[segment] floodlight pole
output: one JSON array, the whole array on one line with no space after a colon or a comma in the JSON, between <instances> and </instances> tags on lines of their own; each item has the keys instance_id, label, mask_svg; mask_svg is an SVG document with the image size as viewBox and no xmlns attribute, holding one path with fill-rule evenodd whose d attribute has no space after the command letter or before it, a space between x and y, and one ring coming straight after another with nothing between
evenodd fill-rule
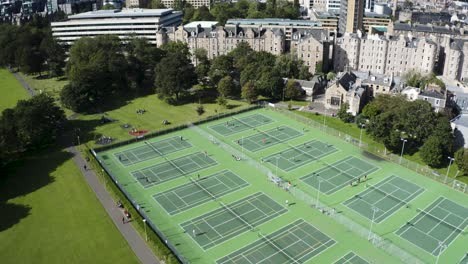
<instances>
[{"instance_id":1,"label":"floodlight pole","mask_svg":"<svg viewBox=\"0 0 468 264\"><path fill-rule=\"evenodd\" d=\"M78 145L80 145L80 138L78 134L77 137Z\"/></svg>"},{"instance_id":2,"label":"floodlight pole","mask_svg":"<svg viewBox=\"0 0 468 264\"><path fill-rule=\"evenodd\" d=\"M443 250L445 250L447 246L442 243L444 242L440 241L439 242L439 246L440 250L439 248L439 253L436 260L436 264L438 264L440 256L441 255Z\"/></svg>"},{"instance_id":3,"label":"floodlight pole","mask_svg":"<svg viewBox=\"0 0 468 264\"><path fill-rule=\"evenodd\" d=\"M373 215L371 225L369 231L368 240L371 240L371 236L374 222L375 218L375 213L380 210L376 207L374 206L372 207L373 213Z\"/></svg>"},{"instance_id":4,"label":"floodlight pole","mask_svg":"<svg viewBox=\"0 0 468 264\"><path fill-rule=\"evenodd\" d=\"M361 123L359 126L360 126L360 135L359 146L361 149L362 139L362 133L364 125L364 124Z\"/></svg>"},{"instance_id":5,"label":"floodlight pole","mask_svg":"<svg viewBox=\"0 0 468 264\"><path fill-rule=\"evenodd\" d=\"M242 144L241 146L242 150L242 159L245 159L244 152L244 140L243 142L244 138L243 135L241 140Z\"/></svg>"},{"instance_id":6,"label":"floodlight pole","mask_svg":"<svg viewBox=\"0 0 468 264\"><path fill-rule=\"evenodd\" d=\"M407 141L407 139L405 139L401 138L402 143L403 141L402 149L399 161L399 164L401 164L403 152L404 152L404 148L405 144Z\"/></svg>"},{"instance_id":7,"label":"floodlight pole","mask_svg":"<svg viewBox=\"0 0 468 264\"><path fill-rule=\"evenodd\" d=\"M446 183L448 178L450 168L452 163L455 159L449 156L448 157L449 161L449 165L447 171L444 183Z\"/></svg>"},{"instance_id":8,"label":"floodlight pole","mask_svg":"<svg viewBox=\"0 0 468 264\"><path fill-rule=\"evenodd\" d=\"M320 188L322 180L320 177L317 177L319 185L318 183L318 186L317 193L316 208L319 208L319 202Z\"/></svg>"},{"instance_id":9,"label":"floodlight pole","mask_svg":"<svg viewBox=\"0 0 468 264\"><path fill-rule=\"evenodd\" d=\"M146 221L148 220L144 219L143 219L145 231L145 240L148 241L147 233L146 228Z\"/></svg>"},{"instance_id":10,"label":"floodlight pole","mask_svg":"<svg viewBox=\"0 0 468 264\"><path fill-rule=\"evenodd\" d=\"M281 156L276 156L276 174L275 172L277 179L278 177L278 161L280 157Z\"/></svg>"}]
</instances>

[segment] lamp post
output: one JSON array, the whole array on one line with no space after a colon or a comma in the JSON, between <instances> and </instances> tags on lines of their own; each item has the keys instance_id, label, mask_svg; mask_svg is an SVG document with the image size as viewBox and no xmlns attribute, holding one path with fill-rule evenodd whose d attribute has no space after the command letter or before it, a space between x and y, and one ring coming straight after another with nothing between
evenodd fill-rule
<instances>
[{"instance_id":1,"label":"lamp post","mask_svg":"<svg viewBox=\"0 0 468 264\"><path fill-rule=\"evenodd\" d=\"M373 215L371 225L369 231L368 240L372 239L371 238L372 231L375 217L375 213L379 211L380 210L376 207L374 206L372 207L373 213Z\"/></svg>"},{"instance_id":2,"label":"lamp post","mask_svg":"<svg viewBox=\"0 0 468 264\"><path fill-rule=\"evenodd\" d=\"M445 182L446 184L449 173L450 167L452 163L452 162L456 159L451 157L449 156L448 155L449 163L449 164L446 175L444 183Z\"/></svg>"},{"instance_id":3,"label":"lamp post","mask_svg":"<svg viewBox=\"0 0 468 264\"><path fill-rule=\"evenodd\" d=\"M401 138L401 141L403 141L402 149L399 161L399 164L401 164L403 152L404 152L404 148L405 144L407 141L407 139L405 139Z\"/></svg>"},{"instance_id":4,"label":"lamp post","mask_svg":"<svg viewBox=\"0 0 468 264\"><path fill-rule=\"evenodd\" d=\"M438 264L440 256L443 250L444 250L448 247L444 244L443 245L443 241L439 241L439 253L436 260L436 264Z\"/></svg>"},{"instance_id":5,"label":"lamp post","mask_svg":"<svg viewBox=\"0 0 468 264\"><path fill-rule=\"evenodd\" d=\"M276 174L275 172L277 179L278 177L278 161L280 157L279 155L277 156L276 157Z\"/></svg>"},{"instance_id":6,"label":"lamp post","mask_svg":"<svg viewBox=\"0 0 468 264\"><path fill-rule=\"evenodd\" d=\"M147 233L146 228L146 221L148 220L144 219L143 219L145 231L145 240L148 241Z\"/></svg>"},{"instance_id":7,"label":"lamp post","mask_svg":"<svg viewBox=\"0 0 468 264\"><path fill-rule=\"evenodd\" d=\"M361 147L362 139L362 134L363 128L365 125L361 123L359 126L360 126L360 134L359 147Z\"/></svg>"},{"instance_id":8,"label":"lamp post","mask_svg":"<svg viewBox=\"0 0 468 264\"><path fill-rule=\"evenodd\" d=\"M320 188L322 180L322 178L318 177L317 176L318 182L317 197L316 203L316 207L319 208L319 202Z\"/></svg>"}]
</instances>

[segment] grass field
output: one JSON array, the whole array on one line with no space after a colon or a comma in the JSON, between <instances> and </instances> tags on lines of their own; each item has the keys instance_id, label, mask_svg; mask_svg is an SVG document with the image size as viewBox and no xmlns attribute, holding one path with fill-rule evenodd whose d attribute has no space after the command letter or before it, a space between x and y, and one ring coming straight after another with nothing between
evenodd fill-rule
<instances>
[{"instance_id":1,"label":"grass field","mask_svg":"<svg viewBox=\"0 0 468 264\"><path fill-rule=\"evenodd\" d=\"M0 68L0 92L2 95L0 102L0 113L7 108L11 108L15 106L17 101L23 99L27 99L30 97L27 93L22 87L21 85L11 73L6 69Z\"/></svg>"},{"instance_id":2,"label":"grass field","mask_svg":"<svg viewBox=\"0 0 468 264\"><path fill-rule=\"evenodd\" d=\"M0 257L2 263L61 263L65 261L69 263L139 263L135 255L114 225L85 181L68 154L62 151L51 151L47 150L25 160L9 170L8 175L2 174L0 185L0 245Z\"/></svg>"},{"instance_id":3,"label":"grass field","mask_svg":"<svg viewBox=\"0 0 468 264\"><path fill-rule=\"evenodd\" d=\"M271 256L281 256L283 263L351 263L355 260L364 263L400 263L401 259L373 246L365 237L360 236L333 220L334 218L311 207L312 199L299 199L291 193L305 192L309 197L319 196L322 203L333 207L335 212L368 229L373 224L373 231L387 240L392 241L415 258L428 263L435 262L436 257L415 245L423 240L411 241L395 232L408 222L418 227L416 216L420 214L419 208L426 208L440 196L459 204L466 205L468 200L467 196L405 168L368 155L356 147L313 128L308 128L277 112L261 109L182 130L98 153L98 157L104 166L130 195L140 211L164 233L168 240L184 258L192 263L262 263L271 263ZM453 237L448 232L450 228L437 235L441 242L450 236L451 242L446 250L441 250L440 263L454 263L463 258L468 240L465 231ZM275 144L268 144L260 139L250 142L262 146L252 153L241 144L242 138L248 138L269 131L281 131L280 126L290 127L302 133L296 137L289 137ZM310 142L321 142L310 146L318 149L329 146L337 149L329 152L310 152L299 159L292 159L287 155L293 146L304 146L305 150ZM289 162L301 162L300 166L288 171L278 170L275 162L261 162L271 155L284 152ZM163 151L157 149L158 142L180 137L191 146L168 150L163 143ZM274 121L263 124L247 124L253 129L246 129L245 124L236 120L248 120L256 113ZM137 162L128 163L114 154L130 151L136 156L144 156ZM308 183L301 180L305 175L320 176L323 187L312 181ZM375 222L369 220L369 208L376 207L382 211ZM354 202L346 203L350 198L360 197L370 204L356 207ZM216 164L203 167L204 159L214 160ZM165 171L170 171L179 176L166 179ZM254 167L251 161L242 160L243 155L259 162ZM149 154L148 145L155 146L154 155ZM290 233L284 230L293 230L304 223L305 227ZM232 176L232 182L218 178ZM435 220L435 224L446 227L442 222ZM405 181L417 186L411 189ZM305 241L297 241L298 233ZM311 162L302 163L307 156ZM451 214L458 212L446 208ZM298 242L296 246L288 247L294 242ZM355 183L349 187L350 179Z\"/></svg>"}]
</instances>

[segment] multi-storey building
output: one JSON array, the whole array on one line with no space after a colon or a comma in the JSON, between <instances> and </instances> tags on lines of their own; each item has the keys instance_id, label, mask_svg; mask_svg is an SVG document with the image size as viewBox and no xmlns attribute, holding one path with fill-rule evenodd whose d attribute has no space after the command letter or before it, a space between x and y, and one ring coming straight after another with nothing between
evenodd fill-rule
<instances>
[{"instance_id":1,"label":"multi-storey building","mask_svg":"<svg viewBox=\"0 0 468 264\"><path fill-rule=\"evenodd\" d=\"M388 74L392 74L396 76L400 76L412 70L414 70L423 74L428 74L432 72L434 68L436 60L437 45L433 41L423 38L416 39L399 37L368 36L362 37L357 34L348 34L338 39L335 50L334 65L336 71L342 71L347 69L363 71L369 71L373 73Z\"/></svg>"},{"instance_id":2,"label":"multi-storey building","mask_svg":"<svg viewBox=\"0 0 468 264\"><path fill-rule=\"evenodd\" d=\"M186 2L190 4L195 8L198 8L202 6L206 6L206 7L210 8L210 4L212 2L209 0L187 0ZM174 6L175 0L161 0L161 3L165 6L169 8L171 8Z\"/></svg>"},{"instance_id":3,"label":"multi-storey building","mask_svg":"<svg viewBox=\"0 0 468 264\"><path fill-rule=\"evenodd\" d=\"M443 76L450 79L464 81L464 82L468 81L468 40L463 40L457 39L451 41L450 45L445 50L445 61L444 65Z\"/></svg>"},{"instance_id":4,"label":"multi-storey building","mask_svg":"<svg viewBox=\"0 0 468 264\"><path fill-rule=\"evenodd\" d=\"M322 29L306 28L292 28L289 26L281 26L275 27L271 25L264 26L260 24L255 26L251 25L246 26L238 24L227 24L223 27L217 26L215 22L193 22L184 26L174 27L167 27L158 31L157 36L157 43L166 43L169 41L181 41L188 44L191 51L201 47L207 51L209 58L213 58L217 56L227 54L237 46L240 42L247 42L255 51L265 51L277 55L287 52L290 52L305 62L311 73L315 73L317 64L322 63L325 70L329 67L330 61L330 40L328 35L328 31ZM289 29L289 34L284 31Z\"/></svg>"},{"instance_id":5,"label":"multi-storey building","mask_svg":"<svg viewBox=\"0 0 468 264\"><path fill-rule=\"evenodd\" d=\"M146 38L152 44L157 45L156 37L156 33L161 27L174 26L180 25L182 21L182 13L171 9L127 9L123 10L105 10L93 11L70 16L67 21L61 22L51 22L52 34L60 43L71 45L77 40L82 37L92 37L102 35L116 35L121 39L125 39L131 37L137 37Z\"/></svg>"},{"instance_id":6,"label":"multi-storey building","mask_svg":"<svg viewBox=\"0 0 468 264\"><path fill-rule=\"evenodd\" d=\"M384 27L384 28L388 27L388 26L391 21L390 17L388 15L375 13L371 12L366 12L363 18L363 27L365 32L370 33L372 27Z\"/></svg>"},{"instance_id":7,"label":"multi-storey building","mask_svg":"<svg viewBox=\"0 0 468 264\"><path fill-rule=\"evenodd\" d=\"M340 9L340 15L339 19L338 32L342 34L347 33L352 33L358 30L362 30L363 26L364 4L364 0L341 0Z\"/></svg>"}]
</instances>

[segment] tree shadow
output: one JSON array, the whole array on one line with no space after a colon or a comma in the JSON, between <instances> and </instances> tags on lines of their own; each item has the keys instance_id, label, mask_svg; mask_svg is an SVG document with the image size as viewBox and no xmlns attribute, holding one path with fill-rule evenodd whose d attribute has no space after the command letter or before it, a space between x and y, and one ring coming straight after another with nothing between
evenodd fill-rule
<instances>
[{"instance_id":1,"label":"tree shadow","mask_svg":"<svg viewBox=\"0 0 468 264\"><path fill-rule=\"evenodd\" d=\"M107 125L102 123L100 118L88 120L82 120L76 119L67 121L68 134L67 138L69 139L67 143L68 146L73 145L78 145L82 143L90 141L94 141L103 136L102 134L94 132L95 128L100 126Z\"/></svg>"},{"instance_id":2,"label":"tree shadow","mask_svg":"<svg viewBox=\"0 0 468 264\"><path fill-rule=\"evenodd\" d=\"M19 222L30 214L31 207L24 205L16 204L8 201L18 197L27 195L53 182L54 178L50 176L59 166L72 157L73 155L63 150L58 146L54 146L49 148L27 154L23 159L10 164L0 170L0 203L0 232L10 228Z\"/></svg>"},{"instance_id":3,"label":"tree shadow","mask_svg":"<svg viewBox=\"0 0 468 264\"><path fill-rule=\"evenodd\" d=\"M363 156L374 161L381 162L381 161L385 161L386 160L372 153L365 150L363 150L362 153Z\"/></svg>"}]
</instances>

